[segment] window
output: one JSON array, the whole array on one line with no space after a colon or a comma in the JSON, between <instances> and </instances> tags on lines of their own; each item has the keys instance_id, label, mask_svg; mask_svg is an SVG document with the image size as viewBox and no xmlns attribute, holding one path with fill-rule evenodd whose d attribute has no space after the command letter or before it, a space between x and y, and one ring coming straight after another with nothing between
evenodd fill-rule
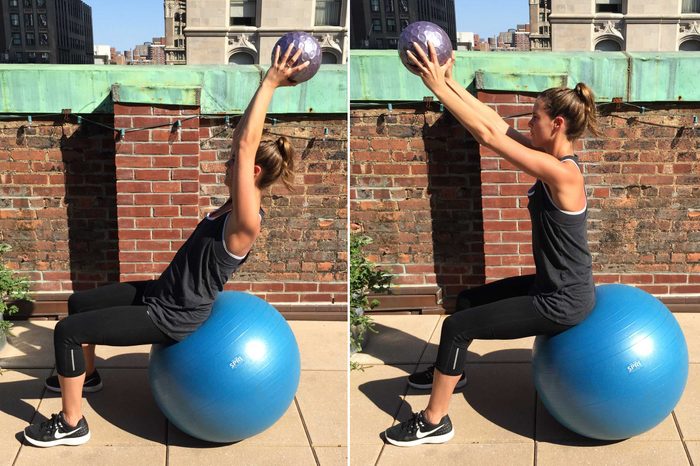
<instances>
[{"instance_id":1,"label":"window","mask_svg":"<svg viewBox=\"0 0 700 466\"><path fill-rule=\"evenodd\" d=\"M386 22L387 28L387 32L396 32L396 20L393 18L387 18Z\"/></svg>"},{"instance_id":2,"label":"window","mask_svg":"<svg viewBox=\"0 0 700 466\"><path fill-rule=\"evenodd\" d=\"M342 0L316 0L315 25L318 26L328 25L332 26L339 26L340 24L341 8Z\"/></svg>"},{"instance_id":3,"label":"window","mask_svg":"<svg viewBox=\"0 0 700 466\"><path fill-rule=\"evenodd\" d=\"M683 0L682 5L682 13L700 13L700 0Z\"/></svg>"},{"instance_id":4,"label":"window","mask_svg":"<svg viewBox=\"0 0 700 466\"><path fill-rule=\"evenodd\" d=\"M15 45L22 45L21 36L21 34L19 33L12 33L12 44Z\"/></svg>"},{"instance_id":5,"label":"window","mask_svg":"<svg viewBox=\"0 0 700 466\"><path fill-rule=\"evenodd\" d=\"M680 44L679 49L679 51L696 51L694 52L700 51L700 41L698 40L687 40Z\"/></svg>"},{"instance_id":6,"label":"window","mask_svg":"<svg viewBox=\"0 0 700 466\"><path fill-rule=\"evenodd\" d=\"M332 52L328 51L322 51L322 55L321 64L338 64L338 58L336 54Z\"/></svg>"},{"instance_id":7,"label":"window","mask_svg":"<svg viewBox=\"0 0 700 466\"><path fill-rule=\"evenodd\" d=\"M21 52L16 52L15 55L17 64L18 63L23 63L24 59L23 53Z\"/></svg>"},{"instance_id":8,"label":"window","mask_svg":"<svg viewBox=\"0 0 700 466\"><path fill-rule=\"evenodd\" d=\"M389 38L388 41L388 45L390 49L397 48L398 46L398 39L396 38Z\"/></svg>"},{"instance_id":9,"label":"window","mask_svg":"<svg viewBox=\"0 0 700 466\"><path fill-rule=\"evenodd\" d=\"M603 40L597 43L595 47L595 51L610 52L621 51L621 45L617 42L613 40L607 39L608 40Z\"/></svg>"},{"instance_id":10,"label":"window","mask_svg":"<svg viewBox=\"0 0 700 466\"><path fill-rule=\"evenodd\" d=\"M383 43L383 39L377 37L376 42L377 49L383 49L384 47Z\"/></svg>"},{"instance_id":11,"label":"window","mask_svg":"<svg viewBox=\"0 0 700 466\"><path fill-rule=\"evenodd\" d=\"M596 0L596 13L622 13L622 0Z\"/></svg>"},{"instance_id":12,"label":"window","mask_svg":"<svg viewBox=\"0 0 700 466\"><path fill-rule=\"evenodd\" d=\"M400 12L403 13L408 13L408 0L399 0L399 4Z\"/></svg>"},{"instance_id":13,"label":"window","mask_svg":"<svg viewBox=\"0 0 700 466\"><path fill-rule=\"evenodd\" d=\"M237 52L232 55L229 59L229 64L240 65L250 65L255 63L255 59L250 53L244 52Z\"/></svg>"},{"instance_id":14,"label":"window","mask_svg":"<svg viewBox=\"0 0 700 466\"><path fill-rule=\"evenodd\" d=\"M17 14L10 14L10 25L13 27L19 27L20 25L19 15Z\"/></svg>"},{"instance_id":15,"label":"window","mask_svg":"<svg viewBox=\"0 0 700 466\"><path fill-rule=\"evenodd\" d=\"M408 26L409 22L409 20L407 19L401 19L400 22L401 27L401 31L402 31Z\"/></svg>"},{"instance_id":16,"label":"window","mask_svg":"<svg viewBox=\"0 0 700 466\"><path fill-rule=\"evenodd\" d=\"M380 10L380 0L371 0L370 4L370 8L372 12L379 12Z\"/></svg>"},{"instance_id":17,"label":"window","mask_svg":"<svg viewBox=\"0 0 700 466\"><path fill-rule=\"evenodd\" d=\"M38 19L39 27L42 28L46 28L48 27L47 16L46 14L40 14L38 15Z\"/></svg>"},{"instance_id":18,"label":"window","mask_svg":"<svg viewBox=\"0 0 700 466\"><path fill-rule=\"evenodd\" d=\"M44 63L48 63L49 61L49 53L45 52L41 53L41 62Z\"/></svg>"},{"instance_id":19,"label":"window","mask_svg":"<svg viewBox=\"0 0 700 466\"><path fill-rule=\"evenodd\" d=\"M27 57L27 62L31 63L35 63L37 57L36 52L28 52Z\"/></svg>"},{"instance_id":20,"label":"window","mask_svg":"<svg viewBox=\"0 0 700 466\"><path fill-rule=\"evenodd\" d=\"M241 25L254 26L256 22L256 0L231 0L230 5L230 25Z\"/></svg>"},{"instance_id":21,"label":"window","mask_svg":"<svg viewBox=\"0 0 700 466\"><path fill-rule=\"evenodd\" d=\"M37 8L45 8L46 6L46 0L37 0L36 4Z\"/></svg>"},{"instance_id":22,"label":"window","mask_svg":"<svg viewBox=\"0 0 700 466\"><path fill-rule=\"evenodd\" d=\"M40 45L44 46L48 46L49 44L49 42L48 33L43 32L39 34L39 41Z\"/></svg>"},{"instance_id":23,"label":"window","mask_svg":"<svg viewBox=\"0 0 700 466\"><path fill-rule=\"evenodd\" d=\"M372 30L374 31L381 32L382 30L381 20L379 19L372 19Z\"/></svg>"},{"instance_id":24,"label":"window","mask_svg":"<svg viewBox=\"0 0 700 466\"><path fill-rule=\"evenodd\" d=\"M24 14L24 19L25 29L29 28L33 28L34 24L34 19L33 14Z\"/></svg>"},{"instance_id":25,"label":"window","mask_svg":"<svg viewBox=\"0 0 700 466\"><path fill-rule=\"evenodd\" d=\"M388 13L394 13L395 11L395 6L394 1L396 0L385 0L385 12Z\"/></svg>"},{"instance_id":26,"label":"window","mask_svg":"<svg viewBox=\"0 0 700 466\"><path fill-rule=\"evenodd\" d=\"M32 7L32 3L31 0L23 0L23 6L26 8L30 8Z\"/></svg>"},{"instance_id":27,"label":"window","mask_svg":"<svg viewBox=\"0 0 700 466\"><path fill-rule=\"evenodd\" d=\"M174 32L176 35L180 35L181 34L181 30L179 25L176 25L174 28Z\"/></svg>"},{"instance_id":28,"label":"window","mask_svg":"<svg viewBox=\"0 0 700 466\"><path fill-rule=\"evenodd\" d=\"M12 7L18 7L18 0L10 0L9 2L9 6Z\"/></svg>"}]
</instances>

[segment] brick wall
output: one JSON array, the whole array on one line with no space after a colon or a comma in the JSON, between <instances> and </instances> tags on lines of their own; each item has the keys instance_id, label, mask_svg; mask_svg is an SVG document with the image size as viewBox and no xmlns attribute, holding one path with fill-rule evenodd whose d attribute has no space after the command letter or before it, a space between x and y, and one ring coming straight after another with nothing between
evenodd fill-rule
<instances>
[{"instance_id":1,"label":"brick wall","mask_svg":"<svg viewBox=\"0 0 700 466\"><path fill-rule=\"evenodd\" d=\"M396 284L405 287L434 282L445 291L447 308L458 289L507 276L533 273L526 191L534 181L485 148L480 148L448 113L440 113L434 104L427 111L424 103L391 111L358 109L351 110L351 215L354 229L376 238L370 249L373 259L397 275ZM600 119L605 138L580 140L576 149L583 163L589 197L589 232L596 282L619 282L637 285L658 295L700 294L700 166L698 162L699 130L692 128L692 117L698 113L698 104L677 105L648 105L643 114L635 109L605 107L611 112ZM505 117L531 111L534 95L480 92L478 96ZM530 116L509 119L518 129L525 130ZM682 130L665 126L687 126Z\"/></svg>"},{"instance_id":2,"label":"brick wall","mask_svg":"<svg viewBox=\"0 0 700 466\"><path fill-rule=\"evenodd\" d=\"M6 258L10 266L30 277L35 297L66 297L72 291L110 282L156 278L203 215L227 200L227 188L223 186L224 164L229 155L231 131L222 118L199 118L199 108L126 104L115 104L115 116L89 117L111 127L130 128L168 124L162 128L126 132L123 137L117 132L86 122L79 124L51 119L33 121L31 130L26 128L27 122L3 120L0 126L0 241L10 243L14 249ZM252 256L226 288L251 291L273 303L324 310L323 304L341 306L346 300L346 122L345 115L287 116L268 128L272 133L290 135L297 150L295 192L290 194L282 187L273 187L263 201L267 216ZM180 127L171 126L179 119Z\"/></svg>"}]
</instances>

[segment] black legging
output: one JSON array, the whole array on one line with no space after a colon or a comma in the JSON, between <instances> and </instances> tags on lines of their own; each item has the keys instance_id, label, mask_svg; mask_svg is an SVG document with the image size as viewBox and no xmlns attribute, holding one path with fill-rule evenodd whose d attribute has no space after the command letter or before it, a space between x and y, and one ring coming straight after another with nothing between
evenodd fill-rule
<instances>
[{"instance_id":1,"label":"black legging","mask_svg":"<svg viewBox=\"0 0 700 466\"><path fill-rule=\"evenodd\" d=\"M54 333L54 344L57 372L63 377L75 377L85 373L85 363L81 344L97 344L115 346L126 346L158 343L169 344L175 342L155 326L148 314L148 307L142 301L143 292L147 281L114 284L75 293L68 300L69 316L63 319L56 325Z\"/></svg>"},{"instance_id":2,"label":"black legging","mask_svg":"<svg viewBox=\"0 0 700 466\"><path fill-rule=\"evenodd\" d=\"M459 375L463 370L466 360L467 348L473 339L514 339L536 335L554 335L572 327L559 324L541 315L534 306L534 298L528 294L534 281L535 275L528 275L500 280L476 288L465 290L459 294L455 313L444 320L442 330L437 359L435 366L442 373L448 375Z\"/></svg>"}]
</instances>

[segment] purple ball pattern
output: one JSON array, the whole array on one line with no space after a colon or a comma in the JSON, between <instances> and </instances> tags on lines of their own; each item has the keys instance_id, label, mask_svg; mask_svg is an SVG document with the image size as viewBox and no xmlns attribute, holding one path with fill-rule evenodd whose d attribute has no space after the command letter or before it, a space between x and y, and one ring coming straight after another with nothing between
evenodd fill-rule
<instances>
[{"instance_id":1,"label":"purple ball pattern","mask_svg":"<svg viewBox=\"0 0 700 466\"><path fill-rule=\"evenodd\" d=\"M322 51L319 42L311 35L305 32L289 32L284 35L278 40L273 48L271 58L271 63L274 63L276 46L280 46L280 57L283 56L290 43L294 44L290 57L296 53L297 48L302 49L302 53L293 65L295 67L309 60L309 65L304 69L292 76L290 80L299 83L304 82L312 78L320 68L322 56Z\"/></svg>"},{"instance_id":2,"label":"purple ball pattern","mask_svg":"<svg viewBox=\"0 0 700 466\"><path fill-rule=\"evenodd\" d=\"M448 61L452 53L452 45L449 37L445 31L434 23L423 21L419 21L410 24L404 29L400 36L398 44L398 50L401 61L408 70L414 74L419 74L418 70L409 59L406 52L409 50L420 59L413 48L412 42L416 42L425 52L429 58L428 41L432 44L435 49L439 63L442 65Z\"/></svg>"}]
</instances>

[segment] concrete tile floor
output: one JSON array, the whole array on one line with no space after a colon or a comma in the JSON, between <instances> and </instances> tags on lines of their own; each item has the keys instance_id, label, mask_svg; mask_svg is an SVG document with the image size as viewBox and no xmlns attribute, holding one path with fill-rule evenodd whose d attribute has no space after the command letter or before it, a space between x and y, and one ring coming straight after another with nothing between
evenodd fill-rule
<instances>
[{"instance_id":1,"label":"concrete tile floor","mask_svg":"<svg viewBox=\"0 0 700 466\"><path fill-rule=\"evenodd\" d=\"M681 465L700 464L700 338L700 313L675 314L687 339L691 364L688 382L684 395L671 416L648 432L628 440L614 443L598 442L579 436L560 425L546 410L537 398L531 375L531 350L533 338L508 341L476 341L470 346L466 369L469 382L465 388L453 395L450 415L455 426L455 437L446 445L425 445L413 448L399 448L384 443L380 435L385 429L427 405L429 393L408 388L406 375L433 362L437 353L442 317L432 316L375 316L379 334L372 334L364 353L353 355L352 360L362 365L362 370L350 371L350 464L354 466L407 464L423 460L426 464L495 465L534 465L543 466L568 464L585 465Z\"/></svg>"},{"instance_id":2,"label":"concrete tile floor","mask_svg":"<svg viewBox=\"0 0 700 466\"><path fill-rule=\"evenodd\" d=\"M160 412L151 395L147 375L149 345L122 348L112 347L97 347L98 367L103 378L104 390L85 396L84 411L91 428L91 441L79 447L61 447L42 449L23 444L21 432L30 421L40 419L60 410L60 397L44 389L43 380L54 371L52 333L56 322L46 321L16 322L13 336L0 355L0 366L5 370L0 378L0 465L29 465L54 463L57 456L68 464L143 465L241 464L250 465L346 465L348 460L347 430L347 322L290 321L300 348L302 369L300 385L294 401L283 417L265 432L233 445L216 445L194 439L170 424Z\"/></svg>"}]
</instances>

